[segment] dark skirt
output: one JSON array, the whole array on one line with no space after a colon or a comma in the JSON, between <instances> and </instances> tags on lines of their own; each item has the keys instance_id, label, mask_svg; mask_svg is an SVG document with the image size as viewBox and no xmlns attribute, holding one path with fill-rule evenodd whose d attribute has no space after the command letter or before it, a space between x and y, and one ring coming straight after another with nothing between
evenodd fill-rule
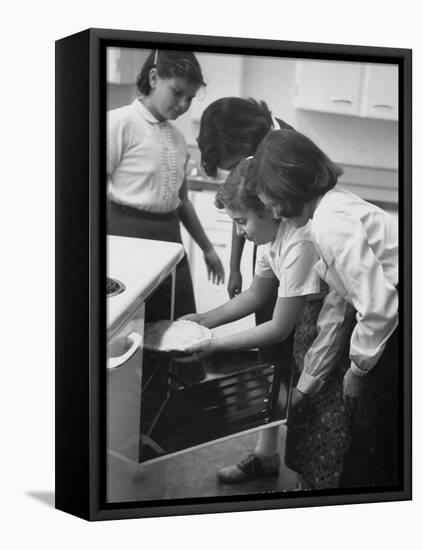
<instances>
[{"instance_id":1,"label":"dark skirt","mask_svg":"<svg viewBox=\"0 0 422 550\"><path fill-rule=\"evenodd\" d=\"M124 206L108 201L107 216L107 232L111 235L157 240L161 241L182 243L179 218L177 212L172 212L168 214L155 214ZM175 319L186 314L196 312L196 308L192 280L188 262L186 254L176 267L174 315ZM145 314L145 322L152 322L170 318L170 309L172 286L172 280L169 276L148 299ZM206 374L202 363L187 365L177 364L174 368L181 377L189 383L193 383L202 380Z\"/></svg>"},{"instance_id":2,"label":"dark skirt","mask_svg":"<svg viewBox=\"0 0 422 550\"><path fill-rule=\"evenodd\" d=\"M285 462L287 466L299 474L305 480L307 487L317 489L336 488L340 486L343 475L345 458L349 450L351 438L352 407L343 402L343 377L350 364L349 353L349 346L345 345L344 350L335 367L327 378L324 385L319 392L303 400L289 411L288 417ZM294 343L294 358L300 372L303 367L304 357L317 335L316 324L323 300L318 300L307 303L295 330Z\"/></svg>"},{"instance_id":3,"label":"dark skirt","mask_svg":"<svg viewBox=\"0 0 422 550\"><path fill-rule=\"evenodd\" d=\"M346 458L342 481L342 486L357 487L396 487L400 485L400 419L399 408L400 396L398 327L388 340L385 350L375 366L365 378L363 392L357 404L353 417L351 446Z\"/></svg>"}]
</instances>

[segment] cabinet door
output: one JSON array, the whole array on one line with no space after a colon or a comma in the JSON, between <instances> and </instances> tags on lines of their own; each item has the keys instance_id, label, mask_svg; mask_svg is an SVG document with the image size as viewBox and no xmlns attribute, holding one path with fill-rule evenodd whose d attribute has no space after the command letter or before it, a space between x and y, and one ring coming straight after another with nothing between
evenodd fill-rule
<instances>
[{"instance_id":1,"label":"cabinet door","mask_svg":"<svg viewBox=\"0 0 422 550\"><path fill-rule=\"evenodd\" d=\"M297 61L296 90L294 104L296 108L346 115L359 115L360 107L360 97L362 64L350 62L346 63L331 61Z\"/></svg>"},{"instance_id":2,"label":"cabinet door","mask_svg":"<svg viewBox=\"0 0 422 550\"><path fill-rule=\"evenodd\" d=\"M364 69L363 82L362 109L361 114L363 117L388 120L398 120L398 65L372 64L367 64Z\"/></svg>"}]
</instances>

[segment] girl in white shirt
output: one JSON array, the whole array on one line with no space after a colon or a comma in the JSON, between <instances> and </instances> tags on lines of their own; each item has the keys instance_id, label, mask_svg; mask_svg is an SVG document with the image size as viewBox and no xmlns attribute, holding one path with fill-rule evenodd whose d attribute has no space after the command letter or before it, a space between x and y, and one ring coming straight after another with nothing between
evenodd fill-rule
<instances>
[{"instance_id":1,"label":"girl in white shirt","mask_svg":"<svg viewBox=\"0 0 422 550\"><path fill-rule=\"evenodd\" d=\"M274 117L265 101L257 101L251 98L229 97L222 97L211 103L204 111L201 117L197 142L201 155L201 163L207 175L224 179L229 173L240 161L254 154L259 143L271 130L285 128L293 129L284 120ZM242 275L240 267L245 240L237 230L233 222L230 258L230 270L227 286L229 297L232 298L242 291ZM273 291L267 303L263 304L255 313L256 324L260 324L271 319L277 298L278 280L275 278ZM291 351L293 337L273 347L260 350L259 357L262 362L271 362L273 357ZM257 247L253 246L253 262L252 269L255 270Z\"/></svg>"},{"instance_id":2,"label":"girl in white shirt","mask_svg":"<svg viewBox=\"0 0 422 550\"><path fill-rule=\"evenodd\" d=\"M205 85L199 64L192 52L153 50L145 62L137 80L137 88L139 95L133 103L109 112L107 120L107 189L108 201L107 226L109 234L177 242L181 242L179 219L203 251L210 278L217 283L224 281L224 269L195 212L187 194L186 169L188 158L187 146L183 135L170 121L175 120L187 111L199 88ZM192 283L186 258L177 267L176 277L175 310L177 316L195 308ZM163 299L154 309L157 317L166 318L169 314L165 306L168 300ZM172 291L168 284L167 293Z\"/></svg>"},{"instance_id":3,"label":"girl in white shirt","mask_svg":"<svg viewBox=\"0 0 422 550\"><path fill-rule=\"evenodd\" d=\"M331 289L318 318L318 335L305 357L296 395L300 398L318 393L337 364L336 360L344 334L350 329L351 313L356 319L350 338L350 355L349 366L344 376L343 391L345 401L357 401L351 449L343 473L342 485L377 486L398 486L400 474L398 470L400 444L398 430L399 379L398 374L398 242L397 229L393 218L382 210L350 193L336 188L337 179L343 172L308 137L291 130L279 130L268 135L259 146L248 175L263 203L279 218L288 219L300 228L311 220L312 238L320 260L314 268Z\"/></svg>"},{"instance_id":4,"label":"girl in white shirt","mask_svg":"<svg viewBox=\"0 0 422 550\"><path fill-rule=\"evenodd\" d=\"M217 193L216 204L218 208L224 208L236 225L238 234L258 245L256 270L251 287L223 305L208 312L184 316L184 319L192 320L210 328L231 322L255 312L271 295L275 278L279 280L278 295L272 318L255 327L240 333L212 339L193 346L186 351L196 357L222 351L269 347L286 339L298 323L303 331L308 318L315 330L315 322L309 310L321 307L321 281L313 267L317 260L317 255L312 242L309 226L297 228L287 220L276 220L260 201L255 192L246 185L246 178L251 159L242 160L230 174ZM255 451L238 464L224 468L218 472L219 481L226 483L239 483L255 478L278 475L280 459L278 453L278 428L261 430ZM284 361L292 360L288 356Z\"/></svg>"}]
</instances>

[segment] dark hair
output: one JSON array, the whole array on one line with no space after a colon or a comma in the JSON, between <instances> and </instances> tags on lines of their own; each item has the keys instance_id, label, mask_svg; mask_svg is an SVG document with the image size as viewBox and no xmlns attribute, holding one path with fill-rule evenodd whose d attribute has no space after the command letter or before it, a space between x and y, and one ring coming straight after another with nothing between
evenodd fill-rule
<instances>
[{"instance_id":1,"label":"dark hair","mask_svg":"<svg viewBox=\"0 0 422 550\"><path fill-rule=\"evenodd\" d=\"M305 203L324 194L336 185L338 177L343 173L342 169L328 158L309 138L294 130L278 130L268 134L261 143L258 149L248 172L248 185L252 185L255 189L280 204L280 215L287 218L301 214Z\"/></svg>"},{"instance_id":2,"label":"dark hair","mask_svg":"<svg viewBox=\"0 0 422 550\"><path fill-rule=\"evenodd\" d=\"M265 102L235 97L226 97L215 101L206 108L201 116L199 135L197 140L201 155L202 163L206 172L210 176L215 176L217 168L224 160L234 156L244 158L254 154L259 144L272 127L272 117L269 109ZM280 121L282 126L290 128L287 124Z\"/></svg>"},{"instance_id":3,"label":"dark hair","mask_svg":"<svg viewBox=\"0 0 422 550\"><path fill-rule=\"evenodd\" d=\"M201 68L195 56L192 52L179 51L175 50L163 50L152 50L141 69L140 73L137 78L136 85L139 92L144 95L149 95L151 89L149 80L150 70L155 67L160 78L173 78L177 77L184 78L191 84L201 86L206 86L202 73Z\"/></svg>"},{"instance_id":4,"label":"dark hair","mask_svg":"<svg viewBox=\"0 0 422 550\"><path fill-rule=\"evenodd\" d=\"M215 198L215 204L218 209L228 208L232 210L239 210L250 209L260 216L266 209L264 205L259 199L255 191L255 187L247 183L248 177L248 172L252 161L252 157L243 160L231 171L225 182L221 184Z\"/></svg>"}]
</instances>

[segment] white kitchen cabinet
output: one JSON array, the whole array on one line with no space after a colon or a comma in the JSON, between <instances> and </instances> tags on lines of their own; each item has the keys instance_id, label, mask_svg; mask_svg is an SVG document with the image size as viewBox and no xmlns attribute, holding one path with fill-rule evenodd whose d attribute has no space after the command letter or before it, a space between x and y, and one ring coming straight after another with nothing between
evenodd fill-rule
<instances>
[{"instance_id":1,"label":"white kitchen cabinet","mask_svg":"<svg viewBox=\"0 0 422 550\"><path fill-rule=\"evenodd\" d=\"M225 212L216 208L214 204L215 191L190 191L190 198L207 235L212 243L224 266L226 277L225 283L218 286L209 281L205 262L201 250L182 227L182 237L189 259L193 282L196 302L198 312L203 312L223 304L228 301L227 285L228 281L231 249L232 229L232 221ZM242 256L241 265L243 280L243 289L247 289L251 284L253 276L253 246L250 242L246 242ZM241 331L255 326L254 315L245 318L218 328L213 331L219 336Z\"/></svg>"},{"instance_id":2,"label":"white kitchen cabinet","mask_svg":"<svg viewBox=\"0 0 422 550\"><path fill-rule=\"evenodd\" d=\"M360 107L360 88L362 69L362 64L356 63L346 63L331 61L298 61L296 77L296 91L294 104L296 108L347 115L358 115Z\"/></svg>"},{"instance_id":3,"label":"white kitchen cabinet","mask_svg":"<svg viewBox=\"0 0 422 550\"><path fill-rule=\"evenodd\" d=\"M398 65L370 64L365 66L363 78L361 116L369 118L388 120L398 120Z\"/></svg>"},{"instance_id":4,"label":"white kitchen cabinet","mask_svg":"<svg viewBox=\"0 0 422 550\"><path fill-rule=\"evenodd\" d=\"M303 60L297 62L296 81L294 104L295 108L313 111L352 116L390 120L397 120L398 114L398 69L397 65L367 64L348 62Z\"/></svg>"},{"instance_id":5,"label":"white kitchen cabinet","mask_svg":"<svg viewBox=\"0 0 422 550\"><path fill-rule=\"evenodd\" d=\"M134 84L141 69L151 50L145 49L119 48L110 48L107 49L107 82L110 84Z\"/></svg>"}]
</instances>

